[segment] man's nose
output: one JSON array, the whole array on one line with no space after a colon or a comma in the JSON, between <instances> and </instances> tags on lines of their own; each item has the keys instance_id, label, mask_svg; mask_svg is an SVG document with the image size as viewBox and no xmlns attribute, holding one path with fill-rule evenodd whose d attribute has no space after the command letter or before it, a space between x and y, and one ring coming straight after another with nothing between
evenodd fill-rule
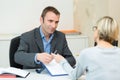
<instances>
[{"instance_id":1,"label":"man's nose","mask_svg":"<svg viewBox=\"0 0 120 80\"><path fill-rule=\"evenodd\" d=\"M52 27L55 28L56 28L56 23L52 23Z\"/></svg>"}]
</instances>

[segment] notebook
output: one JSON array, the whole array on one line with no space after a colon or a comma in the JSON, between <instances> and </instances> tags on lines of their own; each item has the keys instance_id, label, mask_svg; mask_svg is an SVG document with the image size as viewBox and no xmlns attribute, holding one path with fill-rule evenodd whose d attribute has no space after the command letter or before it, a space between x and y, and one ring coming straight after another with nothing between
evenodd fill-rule
<instances>
[{"instance_id":1,"label":"notebook","mask_svg":"<svg viewBox=\"0 0 120 80\"><path fill-rule=\"evenodd\" d=\"M8 74L6 75L11 74L12 74L17 76L25 78L26 77L30 74L30 72L20 69L12 67L7 67L9 68L0 68L0 75L4 74Z\"/></svg>"},{"instance_id":2,"label":"notebook","mask_svg":"<svg viewBox=\"0 0 120 80\"><path fill-rule=\"evenodd\" d=\"M48 72L51 76L61 76L68 75L66 71L62 68L62 66L53 59L49 64L45 64L45 66Z\"/></svg>"}]
</instances>

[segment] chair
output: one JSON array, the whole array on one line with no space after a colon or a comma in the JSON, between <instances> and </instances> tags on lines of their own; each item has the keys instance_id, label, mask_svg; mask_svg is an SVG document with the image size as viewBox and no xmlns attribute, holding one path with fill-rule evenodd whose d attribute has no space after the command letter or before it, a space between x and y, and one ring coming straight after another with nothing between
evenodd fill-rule
<instances>
[{"instance_id":1,"label":"chair","mask_svg":"<svg viewBox=\"0 0 120 80\"><path fill-rule=\"evenodd\" d=\"M112 45L114 46L118 46L118 40L114 40L116 41L113 41ZM94 45L95 46L98 44L95 42Z\"/></svg>"},{"instance_id":2,"label":"chair","mask_svg":"<svg viewBox=\"0 0 120 80\"><path fill-rule=\"evenodd\" d=\"M18 64L14 61L14 55L18 48L20 40L20 36L18 36L14 38L11 40L9 51L9 56L10 66L13 67L19 68L22 69L24 67L22 65Z\"/></svg>"}]
</instances>

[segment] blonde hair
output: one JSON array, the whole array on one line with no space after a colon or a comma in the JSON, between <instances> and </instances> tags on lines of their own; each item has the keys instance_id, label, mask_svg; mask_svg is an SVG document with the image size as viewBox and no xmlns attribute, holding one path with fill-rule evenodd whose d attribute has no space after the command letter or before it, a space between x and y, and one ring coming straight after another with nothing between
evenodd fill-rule
<instances>
[{"instance_id":1,"label":"blonde hair","mask_svg":"<svg viewBox=\"0 0 120 80\"><path fill-rule=\"evenodd\" d=\"M101 39L110 43L111 43L115 40L118 39L119 29L118 25L115 19L112 18L108 16L106 16L102 18L97 21L97 27L99 38L100 39Z\"/></svg>"}]
</instances>

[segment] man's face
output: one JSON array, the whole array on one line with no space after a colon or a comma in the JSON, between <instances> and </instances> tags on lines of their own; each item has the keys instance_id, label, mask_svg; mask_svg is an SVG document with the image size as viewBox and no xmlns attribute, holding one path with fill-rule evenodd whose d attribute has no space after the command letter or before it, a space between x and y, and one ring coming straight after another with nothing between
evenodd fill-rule
<instances>
[{"instance_id":1,"label":"man's face","mask_svg":"<svg viewBox=\"0 0 120 80\"><path fill-rule=\"evenodd\" d=\"M45 35L49 35L53 33L54 33L54 32L56 29L57 28L60 16L61 15L56 15L55 13L51 12L47 12L43 20L42 16L40 20L41 21L42 29L42 30Z\"/></svg>"}]
</instances>

